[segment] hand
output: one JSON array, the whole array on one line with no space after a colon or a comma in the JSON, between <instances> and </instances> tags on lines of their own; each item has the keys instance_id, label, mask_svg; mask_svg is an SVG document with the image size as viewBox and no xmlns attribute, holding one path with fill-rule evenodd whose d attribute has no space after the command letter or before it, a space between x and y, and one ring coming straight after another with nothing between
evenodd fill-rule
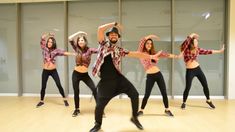
<instances>
[{"instance_id":1,"label":"hand","mask_svg":"<svg viewBox=\"0 0 235 132\"><path fill-rule=\"evenodd\" d=\"M155 55L151 55L151 59L152 59L156 61L160 60L159 59L159 57L162 52L162 50L158 51Z\"/></svg>"},{"instance_id":2,"label":"hand","mask_svg":"<svg viewBox=\"0 0 235 132\"><path fill-rule=\"evenodd\" d=\"M118 22L114 22L114 27L118 28L119 32L123 30L123 26L119 23Z\"/></svg>"},{"instance_id":3,"label":"hand","mask_svg":"<svg viewBox=\"0 0 235 132\"><path fill-rule=\"evenodd\" d=\"M224 52L225 48L224 47L224 43L222 47L219 51L220 51L220 53Z\"/></svg>"},{"instance_id":4,"label":"hand","mask_svg":"<svg viewBox=\"0 0 235 132\"><path fill-rule=\"evenodd\" d=\"M192 38L198 39L199 37L199 35L195 33L191 33L190 36Z\"/></svg>"},{"instance_id":5,"label":"hand","mask_svg":"<svg viewBox=\"0 0 235 132\"><path fill-rule=\"evenodd\" d=\"M44 39L48 36L48 33L42 33L44 34L40 37Z\"/></svg>"},{"instance_id":6,"label":"hand","mask_svg":"<svg viewBox=\"0 0 235 132\"><path fill-rule=\"evenodd\" d=\"M49 35L49 37L54 37L55 35L55 33L50 32Z\"/></svg>"}]
</instances>

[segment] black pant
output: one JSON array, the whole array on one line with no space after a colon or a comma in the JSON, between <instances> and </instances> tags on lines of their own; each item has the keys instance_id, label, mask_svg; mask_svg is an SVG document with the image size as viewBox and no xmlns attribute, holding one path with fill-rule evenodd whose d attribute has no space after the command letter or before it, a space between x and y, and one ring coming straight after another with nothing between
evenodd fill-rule
<instances>
[{"instance_id":1,"label":"black pant","mask_svg":"<svg viewBox=\"0 0 235 132\"><path fill-rule=\"evenodd\" d=\"M41 92L41 100L44 100L46 87L49 76L51 76L54 80L59 90L59 91L63 98L65 98L64 90L63 89L61 85L60 80L58 73L56 69L50 70L43 69L42 76Z\"/></svg>"},{"instance_id":2,"label":"black pant","mask_svg":"<svg viewBox=\"0 0 235 132\"><path fill-rule=\"evenodd\" d=\"M95 110L95 117L96 123L102 124L102 117L105 107L112 98L122 93L126 93L131 100L132 110L132 116L136 117L137 116L138 108L139 101L138 98L139 95L137 91L130 81L128 81L122 74L114 79L101 79L97 87L98 87L98 92L97 104ZM114 93L112 93L108 96L104 96L98 93L100 92L103 92L101 91L107 88L110 88L114 90Z\"/></svg>"},{"instance_id":3,"label":"black pant","mask_svg":"<svg viewBox=\"0 0 235 132\"><path fill-rule=\"evenodd\" d=\"M145 93L144 97L142 102L141 109L144 109L146 105L150 95L155 82L157 82L159 88L162 96L163 97L163 101L165 108L168 108L169 107L168 103L168 99L167 95L165 82L161 72L159 70L159 72L152 74L147 74L146 86Z\"/></svg>"},{"instance_id":4,"label":"black pant","mask_svg":"<svg viewBox=\"0 0 235 132\"><path fill-rule=\"evenodd\" d=\"M191 69L187 69L186 72L186 85L183 95L183 102L186 102L187 98L188 97L192 82L193 78L196 76L199 80L203 87L203 90L205 95L208 100L210 99L209 94L209 90L206 78L200 67L198 65L198 67Z\"/></svg>"},{"instance_id":5,"label":"black pant","mask_svg":"<svg viewBox=\"0 0 235 132\"><path fill-rule=\"evenodd\" d=\"M97 94L94 82L92 80L88 74L89 73L80 73L74 70L72 76L72 80L74 92L74 99L75 105L75 109L78 109L80 105L80 100L79 96L80 92L79 85L80 81L82 81L89 87L92 92L93 95L96 101L97 96L96 98Z\"/></svg>"}]
</instances>

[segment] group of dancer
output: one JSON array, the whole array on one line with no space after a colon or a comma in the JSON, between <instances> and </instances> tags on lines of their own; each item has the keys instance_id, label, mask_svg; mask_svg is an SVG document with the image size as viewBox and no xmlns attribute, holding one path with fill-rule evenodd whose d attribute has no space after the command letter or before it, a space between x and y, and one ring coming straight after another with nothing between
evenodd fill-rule
<instances>
[{"instance_id":1,"label":"group of dancer","mask_svg":"<svg viewBox=\"0 0 235 132\"><path fill-rule=\"evenodd\" d=\"M130 51L119 46L117 44L121 36L119 33L120 25L116 21L99 26L97 34L99 48L91 48L88 46L87 33L80 31L69 36L69 41L75 52L67 52L61 49L57 49L54 34L49 33L47 34L43 34L41 38L41 45L43 57L43 66L41 90L41 99L36 107L44 106L44 98L47 81L49 76L52 76L64 100L63 101L65 106L70 106L65 96L56 68L56 56L64 56L71 55L75 56L76 65L72 75L72 81L74 92L74 97L75 109L72 115L74 117L80 113L79 92L80 94L79 82L83 81L91 90L96 102L95 113L95 124L93 128L91 128L90 132L96 132L101 129L102 121L102 117L106 106L112 98L122 93L126 93L131 100L132 113L131 122L135 124L138 129L143 130L143 127L139 121L138 116L142 115L145 107L151 94L151 91L156 81L160 90L165 108L165 113L169 116L174 116L172 112L170 111L164 78L157 64L159 59L163 57L166 58L174 58L178 59L183 57L186 67L186 86L183 95L183 102L180 108L185 109L186 105L186 102L193 79L196 75L203 87L203 90L206 97L206 102L213 110L215 107L210 98L209 90L206 78L200 67L199 63L197 59L198 55L204 55L224 52L224 46L219 50L206 50L198 47L198 43L199 35L195 33L190 34L181 45L181 51L179 55L171 54L161 50L157 52L154 46L153 39L159 40L160 38L155 35L149 35L140 39L138 50L136 51ZM121 73L120 66L121 58L126 56L129 57L139 58L144 68L147 75L145 93L140 110L139 109L139 93L131 82ZM90 64L92 54L97 54L97 58L93 67L92 72L93 76L99 76L100 79L96 87L88 73L88 68Z\"/></svg>"}]
</instances>

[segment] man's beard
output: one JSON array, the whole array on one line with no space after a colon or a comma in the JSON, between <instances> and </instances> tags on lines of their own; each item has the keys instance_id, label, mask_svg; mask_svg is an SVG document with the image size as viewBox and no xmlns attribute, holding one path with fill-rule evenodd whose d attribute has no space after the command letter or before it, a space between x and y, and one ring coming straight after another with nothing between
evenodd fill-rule
<instances>
[{"instance_id":1,"label":"man's beard","mask_svg":"<svg viewBox=\"0 0 235 132\"><path fill-rule=\"evenodd\" d=\"M109 41L113 44L116 44L118 40L111 40Z\"/></svg>"}]
</instances>

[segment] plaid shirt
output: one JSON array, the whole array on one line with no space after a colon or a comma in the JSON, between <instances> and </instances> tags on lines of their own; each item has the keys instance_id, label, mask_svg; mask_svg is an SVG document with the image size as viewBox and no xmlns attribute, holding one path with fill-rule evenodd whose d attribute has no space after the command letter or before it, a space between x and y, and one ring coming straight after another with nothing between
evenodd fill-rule
<instances>
[{"instance_id":1,"label":"plaid shirt","mask_svg":"<svg viewBox=\"0 0 235 132\"><path fill-rule=\"evenodd\" d=\"M184 53L183 52L184 57L184 61L187 63L189 61L197 60L197 57L200 55L205 55L212 54L212 50L208 50L200 48L197 48L195 52L194 50L194 52L189 49L189 44L191 43L192 39L192 38L188 36L186 40L182 43L182 50Z\"/></svg>"},{"instance_id":2,"label":"plaid shirt","mask_svg":"<svg viewBox=\"0 0 235 132\"><path fill-rule=\"evenodd\" d=\"M50 62L54 64L55 64L56 60L55 57L58 56L63 56L65 51L61 49L57 49L51 50L50 49L46 47L46 40L42 38L41 39L40 43L42 50L43 60L44 64Z\"/></svg>"},{"instance_id":3,"label":"plaid shirt","mask_svg":"<svg viewBox=\"0 0 235 132\"><path fill-rule=\"evenodd\" d=\"M119 47L116 45L115 44L111 45L112 44L108 41L103 41L99 43L100 45L99 44L97 59L93 67L92 73L94 77L95 76L99 75L100 69L103 63L104 63L104 59L107 55L111 54L111 55L113 62L114 65L118 72L121 74L120 66L121 58L122 57L123 57L129 53L129 51L120 47Z\"/></svg>"},{"instance_id":4,"label":"plaid shirt","mask_svg":"<svg viewBox=\"0 0 235 132\"><path fill-rule=\"evenodd\" d=\"M145 70L147 70L152 67L156 65L158 62L159 61L154 61L154 62L150 60L152 59L140 59L140 61L142 64ZM142 38L139 43L138 51L141 52L145 52L143 53L150 54L148 53L143 51L145 42L146 42L146 39L144 38ZM166 52L162 52L159 56L160 57L168 57L169 55L170 54Z\"/></svg>"},{"instance_id":5,"label":"plaid shirt","mask_svg":"<svg viewBox=\"0 0 235 132\"><path fill-rule=\"evenodd\" d=\"M87 48L89 49L85 52L83 52L81 53L81 50L80 52L78 46L75 45L75 41L71 40L73 41L70 41L70 43L73 48L75 52L80 53L82 54L80 54L76 56L76 60L74 61L76 61L76 65L82 65L86 67L88 67L90 65L91 59L91 55L94 54L98 53L98 49L94 48Z\"/></svg>"}]
</instances>

